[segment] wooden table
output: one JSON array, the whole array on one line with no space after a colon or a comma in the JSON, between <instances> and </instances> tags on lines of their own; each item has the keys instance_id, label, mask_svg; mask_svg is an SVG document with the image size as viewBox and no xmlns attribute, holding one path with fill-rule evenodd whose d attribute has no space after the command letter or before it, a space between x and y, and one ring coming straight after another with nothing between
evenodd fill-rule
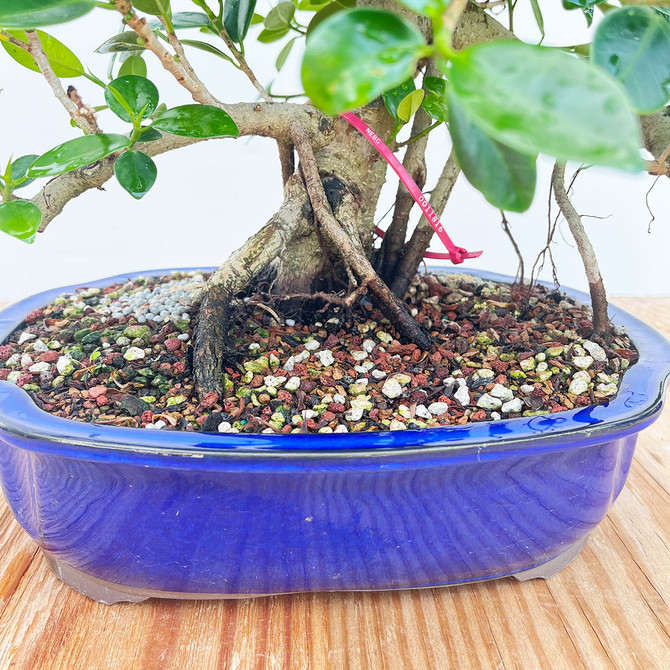
<instances>
[{"instance_id":1,"label":"wooden table","mask_svg":"<svg viewBox=\"0 0 670 670\"><path fill-rule=\"evenodd\" d=\"M592 534L586 548L570 566L551 579L522 583L509 579L458 587L404 592L295 595L244 600L183 602L154 600L139 604L121 604L109 607L89 600L59 582L49 571L42 556L0 500L0 670L97 670L246 668L369 668L373 670L421 668L552 670L586 668L634 668L662 670L670 666L670 408L642 435L628 482L610 514ZM615 302L670 335L670 298L643 299L627 298Z\"/></svg>"}]
</instances>

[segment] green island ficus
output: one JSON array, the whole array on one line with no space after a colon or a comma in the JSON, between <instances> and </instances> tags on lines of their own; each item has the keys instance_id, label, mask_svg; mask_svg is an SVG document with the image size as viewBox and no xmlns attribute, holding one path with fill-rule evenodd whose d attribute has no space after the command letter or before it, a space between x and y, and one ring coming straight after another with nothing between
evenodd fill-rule
<instances>
[{"instance_id":1,"label":"green island ficus","mask_svg":"<svg viewBox=\"0 0 670 670\"><path fill-rule=\"evenodd\" d=\"M420 189L427 183L426 150L429 142L443 143L445 159L429 201L435 213L442 215L456 180L462 175L500 212L525 212L536 195L538 154L555 158L551 188L583 259L591 293L595 337L608 337L607 299L592 246L570 199L565 176L566 162L670 177L670 2L660 0L652 3L563 0L564 11L581 12L588 23L598 19L592 42L551 47L523 42L514 34L514 9L529 1L542 36L545 22L539 0L401 0L282 0L263 17L252 0L192 0L193 11L173 11L169 0L6 0L0 4L0 40L6 57L41 75L25 85L48 85L82 135L56 144L39 155L5 156L0 177L0 231L31 243L73 199L114 177L131 197L141 199L159 178L155 157L205 139L259 136L276 140L285 197L275 216L210 275L198 299L192 364L199 396L224 393L224 364L232 358L226 343L241 295L255 291L260 280L280 300L351 306L362 299L375 307L404 341L431 350L431 334L414 319L404 299L434 233L425 217L409 235L408 221L414 201L400 184L390 225L380 246L374 243L376 205L388 170L368 142L338 115L354 110L397 155ZM50 26L76 20L85 31L90 13L108 13L110 33L102 36L97 52L111 55L107 74L91 72L67 46L47 32ZM255 75L252 62L264 57L265 44L283 42L275 63L278 72L287 64L290 51L304 43L301 70L302 90L279 96ZM217 78L223 72L248 78L258 94L255 100L225 103L211 94L204 77ZM148 70L163 67L193 100L167 109ZM83 101L70 82L82 76L99 87L99 99ZM191 49L209 54L212 66L200 77L188 60ZM107 133L101 128L108 113L127 123L126 133ZM37 180L40 187L32 197L23 199L21 190ZM507 26L493 12L505 6ZM433 130L446 126L451 143ZM120 17L123 31L114 34ZM404 127L407 140L397 140Z\"/></svg>"}]
</instances>

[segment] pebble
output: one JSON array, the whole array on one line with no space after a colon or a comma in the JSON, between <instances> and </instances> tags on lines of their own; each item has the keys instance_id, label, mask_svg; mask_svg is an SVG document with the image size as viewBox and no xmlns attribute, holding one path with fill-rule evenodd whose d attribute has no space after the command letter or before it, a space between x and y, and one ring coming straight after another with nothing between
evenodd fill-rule
<instances>
[{"instance_id":1,"label":"pebble","mask_svg":"<svg viewBox=\"0 0 670 670\"><path fill-rule=\"evenodd\" d=\"M22 332L18 340L18 345L20 346L28 341L35 339L36 339L36 335L33 334L28 332Z\"/></svg>"},{"instance_id":2,"label":"pebble","mask_svg":"<svg viewBox=\"0 0 670 670\"><path fill-rule=\"evenodd\" d=\"M406 424L396 419L392 419L389 427L391 431L404 430L408 429L407 428Z\"/></svg>"},{"instance_id":3,"label":"pebble","mask_svg":"<svg viewBox=\"0 0 670 670\"><path fill-rule=\"evenodd\" d=\"M427 409L430 415L440 416L448 411L448 405L443 402L436 402L429 405ZM429 418L428 416L424 418Z\"/></svg>"},{"instance_id":4,"label":"pebble","mask_svg":"<svg viewBox=\"0 0 670 670\"><path fill-rule=\"evenodd\" d=\"M366 339L361 345L363 350L369 354L373 351L376 346L376 344L373 340L369 339Z\"/></svg>"},{"instance_id":5,"label":"pebble","mask_svg":"<svg viewBox=\"0 0 670 670\"><path fill-rule=\"evenodd\" d=\"M295 391L299 388L301 383L301 379L297 375L289 378L285 385L285 389L289 391Z\"/></svg>"},{"instance_id":6,"label":"pebble","mask_svg":"<svg viewBox=\"0 0 670 670\"><path fill-rule=\"evenodd\" d=\"M218 425L217 430L218 432L222 433L226 433L231 432L232 428L232 426L229 422L225 421L223 421Z\"/></svg>"},{"instance_id":7,"label":"pebble","mask_svg":"<svg viewBox=\"0 0 670 670\"><path fill-rule=\"evenodd\" d=\"M368 353L365 351L353 351L351 355L355 361L362 361L368 357Z\"/></svg>"},{"instance_id":8,"label":"pebble","mask_svg":"<svg viewBox=\"0 0 670 670\"><path fill-rule=\"evenodd\" d=\"M371 372L371 376L376 379L379 380L384 379L387 375L387 373L381 370L376 369Z\"/></svg>"},{"instance_id":9,"label":"pebble","mask_svg":"<svg viewBox=\"0 0 670 670\"><path fill-rule=\"evenodd\" d=\"M23 354L20 359L20 364L22 368L24 368L28 367L34 363L33 359L30 355L26 354Z\"/></svg>"},{"instance_id":10,"label":"pebble","mask_svg":"<svg viewBox=\"0 0 670 670\"><path fill-rule=\"evenodd\" d=\"M598 392L605 396L612 396L617 394L618 388L617 384L600 384L595 388Z\"/></svg>"},{"instance_id":11,"label":"pebble","mask_svg":"<svg viewBox=\"0 0 670 670\"><path fill-rule=\"evenodd\" d=\"M400 383L396 377L389 377L384 383L381 390L383 395L390 399L396 398L402 395L403 389Z\"/></svg>"},{"instance_id":12,"label":"pebble","mask_svg":"<svg viewBox=\"0 0 670 670\"><path fill-rule=\"evenodd\" d=\"M345 413L345 417L348 421L357 422L362 418L364 412L363 408L357 407L353 407Z\"/></svg>"},{"instance_id":13,"label":"pebble","mask_svg":"<svg viewBox=\"0 0 670 670\"><path fill-rule=\"evenodd\" d=\"M432 418L432 414L425 405L421 404L416 406L415 412L415 416L421 418L428 419Z\"/></svg>"},{"instance_id":14,"label":"pebble","mask_svg":"<svg viewBox=\"0 0 670 670\"><path fill-rule=\"evenodd\" d=\"M51 368L50 364L45 362L39 362L32 365L28 368L29 372L36 373L49 372Z\"/></svg>"},{"instance_id":15,"label":"pebble","mask_svg":"<svg viewBox=\"0 0 670 670\"><path fill-rule=\"evenodd\" d=\"M350 431L349 430L347 426L343 424L339 424L336 428L334 432L337 433L347 433Z\"/></svg>"},{"instance_id":16,"label":"pebble","mask_svg":"<svg viewBox=\"0 0 670 670\"><path fill-rule=\"evenodd\" d=\"M473 375L473 380L478 380L491 379L495 377L495 372L492 370L483 368L476 371Z\"/></svg>"},{"instance_id":17,"label":"pebble","mask_svg":"<svg viewBox=\"0 0 670 670\"><path fill-rule=\"evenodd\" d=\"M285 319L285 324L290 327L294 327L296 324L295 320L291 319Z\"/></svg>"},{"instance_id":18,"label":"pebble","mask_svg":"<svg viewBox=\"0 0 670 670\"><path fill-rule=\"evenodd\" d=\"M576 395L581 395L587 391L591 380L590 375L584 369L575 373L573 376L569 386L568 393Z\"/></svg>"},{"instance_id":19,"label":"pebble","mask_svg":"<svg viewBox=\"0 0 670 670\"><path fill-rule=\"evenodd\" d=\"M530 396L533 392L535 388L533 385L532 385L525 384L520 386L520 391L523 395L528 396Z\"/></svg>"},{"instance_id":20,"label":"pebble","mask_svg":"<svg viewBox=\"0 0 670 670\"><path fill-rule=\"evenodd\" d=\"M58 360L56 364L57 369L59 374L63 376L67 376L71 375L74 371L74 365L71 359L65 356L61 356Z\"/></svg>"},{"instance_id":21,"label":"pebble","mask_svg":"<svg viewBox=\"0 0 670 670\"><path fill-rule=\"evenodd\" d=\"M593 363L595 359L591 356L578 356L573 358L572 362L574 366L581 370L585 370L589 368Z\"/></svg>"},{"instance_id":22,"label":"pebble","mask_svg":"<svg viewBox=\"0 0 670 670\"><path fill-rule=\"evenodd\" d=\"M124 360L131 361L140 360L145 358L145 354L144 350L138 347L131 347L123 354Z\"/></svg>"},{"instance_id":23,"label":"pebble","mask_svg":"<svg viewBox=\"0 0 670 670\"><path fill-rule=\"evenodd\" d=\"M511 400L514 396L513 391L504 386L500 384L496 384L490 392L490 395L494 397L499 399L504 402Z\"/></svg>"},{"instance_id":24,"label":"pebble","mask_svg":"<svg viewBox=\"0 0 670 670\"><path fill-rule=\"evenodd\" d=\"M287 378L282 376L277 376L269 375L264 377L264 382L265 386L272 387L280 387L283 383L287 381Z\"/></svg>"},{"instance_id":25,"label":"pebble","mask_svg":"<svg viewBox=\"0 0 670 670\"><path fill-rule=\"evenodd\" d=\"M39 353L46 353L49 349L47 345L41 340L37 339L34 343L32 348L34 352Z\"/></svg>"},{"instance_id":26,"label":"pebble","mask_svg":"<svg viewBox=\"0 0 670 670\"><path fill-rule=\"evenodd\" d=\"M312 339L304 343L304 345L306 350L309 351L315 351L320 348L320 344L317 340L313 339Z\"/></svg>"},{"instance_id":27,"label":"pebble","mask_svg":"<svg viewBox=\"0 0 670 670\"><path fill-rule=\"evenodd\" d=\"M520 398L515 398L511 400L502 404L501 411L506 414L513 413L518 413L522 411L523 406L523 402Z\"/></svg>"},{"instance_id":28,"label":"pebble","mask_svg":"<svg viewBox=\"0 0 670 670\"><path fill-rule=\"evenodd\" d=\"M329 367L335 363L335 359L333 355L331 350L326 349L316 353L315 355L319 360L321 364L325 367Z\"/></svg>"},{"instance_id":29,"label":"pebble","mask_svg":"<svg viewBox=\"0 0 670 670\"><path fill-rule=\"evenodd\" d=\"M502 401L498 398L488 394L489 393L485 393L479 398L477 402L477 406L483 409L493 410L500 409L502 405Z\"/></svg>"},{"instance_id":30,"label":"pebble","mask_svg":"<svg viewBox=\"0 0 670 670\"><path fill-rule=\"evenodd\" d=\"M470 403L470 395L467 386L464 385L459 387L453 396L455 400L459 402L463 407L467 407Z\"/></svg>"}]
</instances>

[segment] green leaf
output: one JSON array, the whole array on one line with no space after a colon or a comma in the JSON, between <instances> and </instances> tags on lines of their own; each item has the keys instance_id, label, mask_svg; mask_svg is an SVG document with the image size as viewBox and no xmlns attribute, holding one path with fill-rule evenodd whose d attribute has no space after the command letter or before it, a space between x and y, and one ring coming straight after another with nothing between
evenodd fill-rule
<instances>
[{"instance_id":1,"label":"green leaf","mask_svg":"<svg viewBox=\"0 0 670 670\"><path fill-rule=\"evenodd\" d=\"M133 75L142 77L146 77L147 71L147 65L143 58L140 54L132 54L124 60L118 72L119 76L128 75Z\"/></svg>"},{"instance_id":2,"label":"green leaf","mask_svg":"<svg viewBox=\"0 0 670 670\"><path fill-rule=\"evenodd\" d=\"M265 43L271 43L280 40L284 37L290 32L290 26L286 26L279 30L269 30L265 29L261 31L261 32L257 38L258 42Z\"/></svg>"},{"instance_id":3,"label":"green leaf","mask_svg":"<svg viewBox=\"0 0 670 670\"><path fill-rule=\"evenodd\" d=\"M74 53L58 40L44 32L37 29L36 33L41 43L44 52L54 73L58 77L65 77L72 78L80 76L85 72L82 64ZM33 57L26 51L6 41L2 41L2 46L13 59L25 67L36 72L40 72L39 68ZM27 44L28 40L25 31L11 30L7 32Z\"/></svg>"},{"instance_id":4,"label":"green leaf","mask_svg":"<svg viewBox=\"0 0 670 670\"><path fill-rule=\"evenodd\" d=\"M256 0L225 0L223 20L224 26L228 34L233 41L240 44L245 38L253 19Z\"/></svg>"},{"instance_id":5,"label":"green leaf","mask_svg":"<svg viewBox=\"0 0 670 670\"><path fill-rule=\"evenodd\" d=\"M155 141L162 138L162 134L153 128L149 126L142 130L139 139L140 142L148 142Z\"/></svg>"},{"instance_id":6,"label":"green leaf","mask_svg":"<svg viewBox=\"0 0 670 670\"><path fill-rule=\"evenodd\" d=\"M11 170L12 172L12 182L15 183L27 176L28 170L32 164L39 156L35 154L31 154L22 156L12 162ZM13 188L17 189L22 188L28 185L34 181L33 179L27 179Z\"/></svg>"},{"instance_id":7,"label":"green leaf","mask_svg":"<svg viewBox=\"0 0 670 670\"><path fill-rule=\"evenodd\" d=\"M132 4L134 8L142 12L152 15L171 17L171 11L169 0L133 0Z\"/></svg>"},{"instance_id":8,"label":"green leaf","mask_svg":"<svg viewBox=\"0 0 670 670\"><path fill-rule=\"evenodd\" d=\"M276 60L275 65L277 71L280 71L284 65L288 57L297 38L295 37L286 43L280 52Z\"/></svg>"},{"instance_id":9,"label":"green leaf","mask_svg":"<svg viewBox=\"0 0 670 670\"><path fill-rule=\"evenodd\" d=\"M404 5L419 14L434 18L441 16L449 4L451 0L398 0Z\"/></svg>"},{"instance_id":10,"label":"green leaf","mask_svg":"<svg viewBox=\"0 0 670 670\"><path fill-rule=\"evenodd\" d=\"M179 29L200 28L213 28L213 24L207 15L201 12L177 12L172 17L172 25L175 30ZM159 19L153 19L148 23L153 30L163 30L163 26Z\"/></svg>"},{"instance_id":11,"label":"green leaf","mask_svg":"<svg viewBox=\"0 0 670 670\"><path fill-rule=\"evenodd\" d=\"M416 89L415 83L411 77L403 83L384 92L382 96L383 101L388 111L395 120L399 121L398 108L402 100Z\"/></svg>"},{"instance_id":12,"label":"green leaf","mask_svg":"<svg viewBox=\"0 0 670 670\"><path fill-rule=\"evenodd\" d=\"M310 36L311 32L321 23L332 15L341 11L355 6L355 0L334 0L327 4L314 15L307 27L306 35Z\"/></svg>"},{"instance_id":13,"label":"green leaf","mask_svg":"<svg viewBox=\"0 0 670 670\"><path fill-rule=\"evenodd\" d=\"M27 29L66 22L79 17L91 11L95 5L95 0L1 0L0 5L0 26L6 29Z\"/></svg>"},{"instance_id":14,"label":"green leaf","mask_svg":"<svg viewBox=\"0 0 670 670\"><path fill-rule=\"evenodd\" d=\"M563 5L565 9L582 9L588 7L592 7L598 4L605 2L607 0L563 0Z\"/></svg>"},{"instance_id":15,"label":"green leaf","mask_svg":"<svg viewBox=\"0 0 670 670\"><path fill-rule=\"evenodd\" d=\"M606 73L590 64L559 51L515 42L497 42L477 45L463 50L453 60L449 75L450 84L469 117L489 136L523 153L531 155L541 152L566 160L637 170L644 166L639 154L641 143L639 123L621 86Z\"/></svg>"},{"instance_id":16,"label":"green leaf","mask_svg":"<svg viewBox=\"0 0 670 670\"><path fill-rule=\"evenodd\" d=\"M95 52L103 54L123 52L141 51L145 50L145 41L133 31L129 31L118 34L107 40L96 49Z\"/></svg>"},{"instance_id":17,"label":"green leaf","mask_svg":"<svg viewBox=\"0 0 670 670\"><path fill-rule=\"evenodd\" d=\"M264 23L265 28L270 31L277 31L289 26L294 16L296 8L292 1L285 1L281 2L270 11L265 18Z\"/></svg>"},{"instance_id":18,"label":"green leaf","mask_svg":"<svg viewBox=\"0 0 670 670\"><path fill-rule=\"evenodd\" d=\"M142 112L145 117L150 115L156 109L159 99L159 92L155 85L145 77L133 75L124 75L112 80L105 90L105 99L111 110L124 121L131 122ZM126 103L124 107L118 96Z\"/></svg>"},{"instance_id":19,"label":"green leaf","mask_svg":"<svg viewBox=\"0 0 670 670\"><path fill-rule=\"evenodd\" d=\"M8 234L18 239L27 243L33 243L42 218L40 209L33 203L29 201L13 201L0 203L0 231Z\"/></svg>"},{"instance_id":20,"label":"green leaf","mask_svg":"<svg viewBox=\"0 0 670 670\"><path fill-rule=\"evenodd\" d=\"M426 45L419 31L394 14L376 9L357 9L340 11L315 28L307 41L302 68L302 80L305 91L315 105L329 114L334 114L363 105L392 87L401 83L413 74L416 61L426 53Z\"/></svg>"},{"instance_id":21,"label":"green leaf","mask_svg":"<svg viewBox=\"0 0 670 670\"><path fill-rule=\"evenodd\" d=\"M28 171L29 177L45 177L54 176L86 166L130 145L130 138L117 134L96 134L81 137L68 141L57 146L40 156L32 165Z\"/></svg>"},{"instance_id":22,"label":"green leaf","mask_svg":"<svg viewBox=\"0 0 670 670\"><path fill-rule=\"evenodd\" d=\"M531 0L531 4L535 20L539 29L541 34L542 40L544 40L545 36L545 31L543 15L539 5L539 0Z\"/></svg>"},{"instance_id":23,"label":"green leaf","mask_svg":"<svg viewBox=\"0 0 670 670\"><path fill-rule=\"evenodd\" d=\"M457 160L469 182L482 193L491 204L499 209L523 213L530 206L534 196L537 178L536 169L537 156L529 156L518 152L491 138L469 118L453 92L449 93L450 123L449 127Z\"/></svg>"},{"instance_id":24,"label":"green leaf","mask_svg":"<svg viewBox=\"0 0 670 670\"><path fill-rule=\"evenodd\" d=\"M239 130L230 116L220 108L208 105L190 104L169 109L156 117L152 125L155 129L177 135L198 138L207 138L231 136L236 138L239 134Z\"/></svg>"},{"instance_id":25,"label":"green leaf","mask_svg":"<svg viewBox=\"0 0 670 670\"><path fill-rule=\"evenodd\" d=\"M406 96L400 103L398 107L398 118L406 124L420 108L425 94L422 89L418 89Z\"/></svg>"},{"instance_id":26,"label":"green leaf","mask_svg":"<svg viewBox=\"0 0 670 670\"><path fill-rule=\"evenodd\" d=\"M157 173L157 168L152 158L140 151L133 151L129 150L122 153L116 160L114 164L114 169L115 175L120 185L135 199L141 199L151 188L156 181Z\"/></svg>"},{"instance_id":27,"label":"green leaf","mask_svg":"<svg viewBox=\"0 0 670 670\"><path fill-rule=\"evenodd\" d=\"M427 93L423 101L423 108L429 116L437 121L444 122L448 122L449 117L446 93L446 81L438 77L429 77L424 78L424 87Z\"/></svg>"},{"instance_id":28,"label":"green leaf","mask_svg":"<svg viewBox=\"0 0 670 670\"><path fill-rule=\"evenodd\" d=\"M594 11L593 7L586 7L582 9L582 11L585 17L587 25L587 27L591 27L591 26L593 22L594 15Z\"/></svg>"},{"instance_id":29,"label":"green leaf","mask_svg":"<svg viewBox=\"0 0 670 670\"><path fill-rule=\"evenodd\" d=\"M667 104L670 97L670 24L647 7L627 7L607 14L598 26L594 38L591 51L593 62L605 69L621 82L629 95L636 110L641 113L649 113L659 110Z\"/></svg>"},{"instance_id":30,"label":"green leaf","mask_svg":"<svg viewBox=\"0 0 670 670\"><path fill-rule=\"evenodd\" d=\"M180 39L182 44L212 54L229 62L235 63L231 57L216 47L206 42L188 39Z\"/></svg>"},{"instance_id":31,"label":"green leaf","mask_svg":"<svg viewBox=\"0 0 670 670\"><path fill-rule=\"evenodd\" d=\"M251 20L251 25L256 25L264 22L265 17L257 13L254 13Z\"/></svg>"}]
</instances>

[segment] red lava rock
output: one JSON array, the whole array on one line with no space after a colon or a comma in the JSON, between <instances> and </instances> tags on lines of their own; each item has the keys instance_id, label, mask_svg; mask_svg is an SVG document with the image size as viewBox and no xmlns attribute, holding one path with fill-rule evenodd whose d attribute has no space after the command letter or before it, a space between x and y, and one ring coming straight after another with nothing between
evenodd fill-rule
<instances>
[{"instance_id":1,"label":"red lava rock","mask_svg":"<svg viewBox=\"0 0 670 670\"><path fill-rule=\"evenodd\" d=\"M301 383L301 387L302 389L305 393L309 393L315 389L317 385L312 381L308 379L303 379Z\"/></svg>"},{"instance_id":2,"label":"red lava rock","mask_svg":"<svg viewBox=\"0 0 670 670\"><path fill-rule=\"evenodd\" d=\"M250 385L253 388L259 388L264 385L264 377L261 375L255 374L257 375L254 375Z\"/></svg>"},{"instance_id":3,"label":"red lava rock","mask_svg":"<svg viewBox=\"0 0 670 670\"><path fill-rule=\"evenodd\" d=\"M291 374L293 376L304 377L308 375L308 371L305 365L301 364L296 364Z\"/></svg>"},{"instance_id":4,"label":"red lava rock","mask_svg":"<svg viewBox=\"0 0 670 670\"><path fill-rule=\"evenodd\" d=\"M88 397L93 399L97 399L97 398L106 394L108 390L105 386L99 385L93 387L88 390Z\"/></svg>"},{"instance_id":5,"label":"red lava rock","mask_svg":"<svg viewBox=\"0 0 670 670\"><path fill-rule=\"evenodd\" d=\"M345 405L341 403L333 402L328 405L328 411L331 412L336 413L340 413L345 411Z\"/></svg>"},{"instance_id":6,"label":"red lava rock","mask_svg":"<svg viewBox=\"0 0 670 670\"><path fill-rule=\"evenodd\" d=\"M292 426L290 425L286 425L284 426L283 426L281 431L282 433L287 434L291 432L292 428Z\"/></svg>"},{"instance_id":7,"label":"red lava rock","mask_svg":"<svg viewBox=\"0 0 670 670\"><path fill-rule=\"evenodd\" d=\"M492 369L496 372L501 373L506 371L509 367L509 363L497 359L490 362L490 364Z\"/></svg>"},{"instance_id":8,"label":"red lava rock","mask_svg":"<svg viewBox=\"0 0 670 670\"><path fill-rule=\"evenodd\" d=\"M149 423L153 421L153 412L149 410L142 412L141 419L142 423Z\"/></svg>"},{"instance_id":9,"label":"red lava rock","mask_svg":"<svg viewBox=\"0 0 670 670\"><path fill-rule=\"evenodd\" d=\"M4 362L10 358L13 352L12 347L9 345L2 345L4 346L0 346L0 361Z\"/></svg>"},{"instance_id":10,"label":"red lava rock","mask_svg":"<svg viewBox=\"0 0 670 670\"><path fill-rule=\"evenodd\" d=\"M210 392L205 394L201 402L201 406L206 409L210 409L219 402L219 395L214 392ZM234 401L234 406L236 406L238 402Z\"/></svg>"},{"instance_id":11,"label":"red lava rock","mask_svg":"<svg viewBox=\"0 0 670 670\"><path fill-rule=\"evenodd\" d=\"M330 411L326 411L321 414L321 418L325 421L329 423L334 420L337 416L332 412Z\"/></svg>"},{"instance_id":12,"label":"red lava rock","mask_svg":"<svg viewBox=\"0 0 670 670\"><path fill-rule=\"evenodd\" d=\"M205 416L198 416L196 420L196 424L197 423L199 427L202 427L207 417Z\"/></svg>"},{"instance_id":13,"label":"red lava rock","mask_svg":"<svg viewBox=\"0 0 670 670\"><path fill-rule=\"evenodd\" d=\"M223 405L226 413L230 413L237 409L239 404L239 400L230 398L224 401ZM204 398L207 398L208 393ZM215 401L214 405L217 402ZM204 406L204 400L203 403ZM218 400L218 395L217 398Z\"/></svg>"},{"instance_id":14,"label":"red lava rock","mask_svg":"<svg viewBox=\"0 0 670 670\"><path fill-rule=\"evenodd\" d=\"M87 400L83 403L83 407L87 409L93 409L97 407L97 403L93 401L89 400Z\"/></svg>"},{"instance_id":15,"label":"red lava rock","mask_svg":"<svg viewBox=\"0 0 670 670\"><path fill-rule=\"evenodd\" d=\"M6 380L8 377L11 371L7 368L2 368L4 369L0 369L0 380Z\"/></svg>"},{"instance_id":16,"label":"red lava rock","mask_svg":"<svg viewBox=\"0 0 670 670\"><path fill-rule=\"evenodd\" d=\"M96 398L96 403L98 407L101 407L107 404L108 404L109 401L106 396L102 395Z\"/></svg>"},{"instance_id":17,"label":"red lava rock","mask_svg":"<svg viewBox=\"0 0 670 670\"><path fill-rule=\"evenodd\" d=\"M478 410L471 415L471 419L475 421L480 421L486 418L486 412L483 410Z\"/></svg>"},{"instance_id":18,"label":"red lava rock","mask_svg":"<svg viewBox=\"0 0 670 670\"><path fill-rule=\"evenodd\" d=\"M32 324L39 320L43 318L45 312L41 309L31 311L25 318L24 321L28 324Z\"/></svg>"},{"instance_id":19,"label":"red lava rock","mask_svg":"<svg viewBox=\"0 0 670 670\"><path fill-rule=\"evenodd\" d=\"M503 374L499 374L501 375L496 376L494 380L497 384L505 385L508 381L507 377Z\"/></svg>"},{"instance_id":20,"label":"red lava rock","mask_svg":"<svg viewBox=\"0 0 670 670\"><path fill-rule=\"evenodd\" d=\"M24 385L32 382L32 374L28 373L23 373L25 374L20 375L17 381L17 386L21 387Z\"/></svg>"},{"instance_id":21,"label":"red lava rock","mask_svg":"<svg viewBox=\"0 0 670 670\"><path fill-rule=\"evenodd\" d=\"M414 362L419 362L423 356L423 352L419 349L414 349L412 352L411 356L411 360Z\"/></svg>"},{"instance_id":22,"label":"red lava rock","mask_svg":"<svg viewBox=\"0 0 670 670\"><path fill-rule=\"evenodd\" d=\"M277 399L281 401L287 403L292 404L294 400L293 396L288 390L283 389L278 391L277 395Z\"/></svg>"},{"instance_id":23,"label":"red lava rock","mask_svg":"<svg viewBox=\"0 0 670 670\"><path fill-rule=\"evenodd\" d=\"M176 374L181 374L185 372L185 367L186 369L185 363L181 361L177 361L172 367L173 373Z\"/></svg>"},{"instance_id":24,"label":"red lava rock","mask_svg":"<svg viewBox=\"0 0 670 670\"><path fill-rule=\"evenodd\" d=\"M165 348L170 352L174 352L181 348L181 341L175 338L171 338L166 340L164 344Z\"/></svg>"},{"instance_id":25,"label":"red lava rock","mask_svg":"<svg viewBox=\"0 0 670 670\"><path fill-rule=\"evenodd\" d=\"M328 349L340 344L340 339L334 335L330 334L323 344L324 348Z\"/></svg>"},{"instance_id":26,"label":"red lava rock","mask_svg":"<svg viewBox=\"0 0 670 670\"><path fill-rule=\"evenodd\" d=\"M545 394L544 390L540 387L536 386L531 393L531 396L538 397L543 397Z\"/></svg>"},{"instance_id":27,"label":"red lava rock","mask_svg":"<svg viewBox=\"0 0 670 670\"><path fill-rule=\"evenodd\" d=\"M41 355L38 360L41 362L54 363L59 359L59 354L55 351L48 351Z\"/></svg>"},{"instance_id":28,"label":"red lava rock","mask_svg":"<svg viewBox=\"0 0 670 670\"><path fill-rule=\"evenodd\" d=\"M442 355L438 352L434 352L430 354L429 353L429 358L432 363L436 365L440 365L439 364L442 360Z\"/></svg>"}]
</instances>

